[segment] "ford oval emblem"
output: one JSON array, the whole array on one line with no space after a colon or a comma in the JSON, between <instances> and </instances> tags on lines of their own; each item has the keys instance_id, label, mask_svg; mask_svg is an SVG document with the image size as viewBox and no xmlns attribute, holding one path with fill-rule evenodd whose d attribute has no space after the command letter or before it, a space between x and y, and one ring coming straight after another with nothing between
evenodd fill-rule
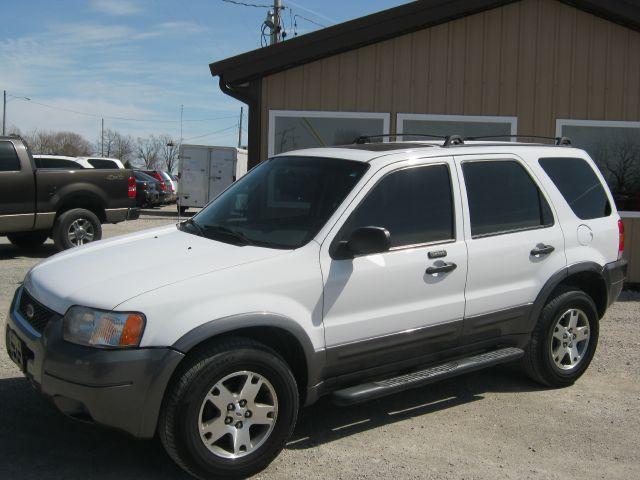
<instances>
[{"instance_id":1,"label":"ford oval emblem","mask_svg":"<svg viewBox=\"0 0 640 480\"><path fill-rule=\"evenodd\" d=\"M25 309L25 313L28 319L33 319L33 318L35 314L35 309L33 305L28 303Z\"/></svg>"}]
</instances>

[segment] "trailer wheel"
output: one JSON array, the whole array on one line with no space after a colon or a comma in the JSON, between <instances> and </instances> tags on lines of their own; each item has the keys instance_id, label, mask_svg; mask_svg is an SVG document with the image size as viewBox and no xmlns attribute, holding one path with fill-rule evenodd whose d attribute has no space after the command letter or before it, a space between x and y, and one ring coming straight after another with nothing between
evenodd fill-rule
<instances>
[{"instance_id":1,"label":"trailer wheel","mask_svg":"<svg viewBox=\"0 0 640 480\"><path fill-rule=\"evenodd\" d=\"M184 206L177 205L177 209L180 214L183 215L185 214L188 209L188 207Z\"/></svg>"}]
</instances>

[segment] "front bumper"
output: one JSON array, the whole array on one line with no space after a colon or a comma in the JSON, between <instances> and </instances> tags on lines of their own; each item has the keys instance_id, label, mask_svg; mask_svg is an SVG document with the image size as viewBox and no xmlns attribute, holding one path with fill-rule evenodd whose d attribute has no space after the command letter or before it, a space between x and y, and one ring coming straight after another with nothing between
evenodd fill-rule
<instances>
[{"instance_id":1,"label":"front bumper","mask_svg":"<svg viewBox=\"0 0 640 480\"><path fill-rule=\"evenodd\" d=\"M627 271L628 262L624 259L620 259L620 260L606 264L603 269L603 275L607 287L608 301L607 306L609 306L616 301L622 290Z\"/></svg>"},{"instance_id":2,"label":"front bumper","mask_svg":"<svg viewBox=\"0 0 640 480\"><path fill-rule=\"evenodd\" d=\"M173 372L184 355L169 348L101 349L77 345L64 341L62 337L62 315L54 316L44 329L41 335L33 329L19 310L20 298L24 290L21 286L14 296L7 323L7 350L9 351L9 331L13 332L23 343L24 373L43 394L49 396L62 412L76 418L88 420L125 431L139 438L151 438L154 434L164 392Z\"/></svg>"}]
</instances>

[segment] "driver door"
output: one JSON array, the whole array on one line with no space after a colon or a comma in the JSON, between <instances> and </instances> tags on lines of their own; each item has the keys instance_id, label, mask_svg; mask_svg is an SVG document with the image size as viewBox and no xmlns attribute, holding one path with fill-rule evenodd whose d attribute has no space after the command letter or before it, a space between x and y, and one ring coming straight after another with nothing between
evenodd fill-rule
<instances>
[{"instance_id":1,"label":"driver door","mask_svg":"<svg viewBox=\"0 0 640 480\"><path fill-rule=\"evenodd\" d=\"M450 156L434 162L403 162L384 169L371 179L324 241L320 256L324 285L323 311L327 354L327 376L334 376L400 361L417 363L426 356L457 345L460 338L465 305L464 292L466 278L467 256L463 233L461 207L456 169ZM389 251L347 259L334 259L331 254L337 242L347 239L356 228L367 226L385 227L390 233L391 247ZM427 273L428 268L446 264L455 264L454 270L440 273Z\"/></svg>"}]
</instances>

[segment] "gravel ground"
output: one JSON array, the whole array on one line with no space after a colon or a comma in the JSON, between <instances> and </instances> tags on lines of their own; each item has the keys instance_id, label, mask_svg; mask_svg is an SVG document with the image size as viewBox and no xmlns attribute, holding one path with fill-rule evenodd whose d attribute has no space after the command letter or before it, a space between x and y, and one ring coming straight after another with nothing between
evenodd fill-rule
<instances>
[{"instance_id":1,"label":"gravel ground","mask_svg":"<svg viewBox=\"0 0 640 480\"><path fill-rule=\"evenodd\" d=\"M491 369L358 406L337 408L324 400L303 411L292 440L282 454L258 478L413 478L436 479L640 479L640 324L640 292L625 292L602 321L599 347L590 369L573 387L557 390L543 389L509 367ZM138 479L179 479L188 478L170 461L157 441L139 441L118 432L69 420L32 389L8 358L3 345L0 354L0 479ZM13 248L4 238L0 238L0 328L4 322L13 292L30 267L55 252L51 241L31 255ZM174 207L147 211L137 221L105 226L104 237L175 222Z\"/></svg>"}]
</instances>

